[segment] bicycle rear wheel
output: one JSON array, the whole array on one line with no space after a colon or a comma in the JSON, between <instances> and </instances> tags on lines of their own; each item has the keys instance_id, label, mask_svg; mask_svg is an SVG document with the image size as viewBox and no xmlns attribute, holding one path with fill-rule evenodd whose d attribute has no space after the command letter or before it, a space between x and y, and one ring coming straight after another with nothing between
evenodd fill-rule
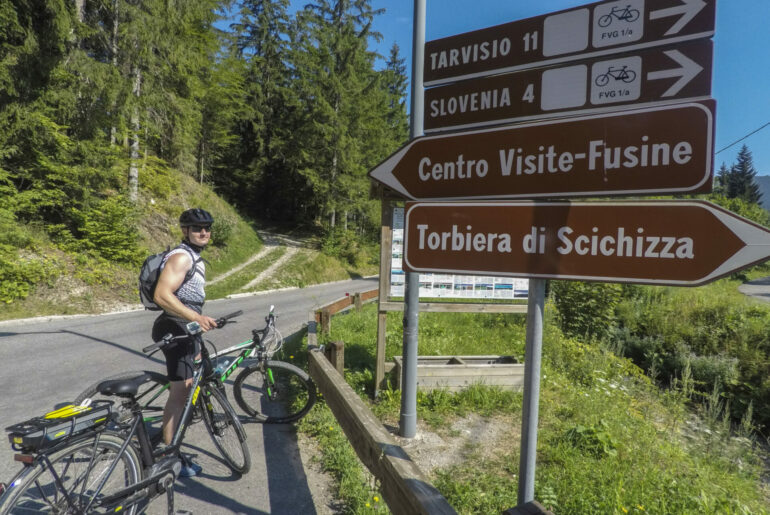
<instances>
[{"instance_id":1,"label":"bicycle rear wheel","mask_svg":"<svg viewBox=\"0 0 770 515\"><path fill-rule=\"evenodd\" d=\"M291 364L279 361L267 361L263 371L258 363L246 367L238 376L234 384L234 395L239 406L249 415L256 418L257 422L270 423L286 423L298 420L304 416L314 405L316 398L316 389L314 383L304 371Z\"/></svg>"},{"instance_id":2,"label":"bicycle rear wheel","mask_svg":"<svg viewBox=\"0 0 770 515\"><path fill-rule=\"evenodd\" d=\"M23 515L35 513L63 514L68 513L82 513L95 496L95 503L111 494L138 482L142 475L141 462L134 448L130 444L117 462L115 469L107 476L110 467L116 460L124 439L118 435L101 433L96 448L94 444L96 437L79 440L49 455L51 468L46 467L43 462L24 468L14 479L0 500L0 513L5 514ZM140 506L134 505L120 512L130 515L136 514ZM108 480L99 492L94 491L106 476ZM56 476L61 480L61 486L57 487ZM90 514L96 506L91 503Z\"/></svg>"},{"instance_id":3,"label":"bicycle rear wheel","mask_svg":"<svg viewBox=\"0 0 770 515\"><path fill-rule=\"evenodd\" d=\"M237 415L222 391L212 385L204 385L202 392L203 401L200 405L203 421L215 445L233 471L245 474L250 469L251 461L246 439L245 431Z\"/></svg>"}]
</instances>

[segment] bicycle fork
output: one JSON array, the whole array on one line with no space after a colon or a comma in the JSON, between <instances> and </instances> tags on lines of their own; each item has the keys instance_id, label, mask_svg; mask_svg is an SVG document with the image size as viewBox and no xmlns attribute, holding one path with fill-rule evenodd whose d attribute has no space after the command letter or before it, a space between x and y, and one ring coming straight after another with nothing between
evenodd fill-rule
<instances>
[{"instance_id":1,"label":"bicycle fork","mask_svg":"<svg viewBox=\"0 0 770 515\"><path fill-rule=\"evenodd\" d=\"M272 369L266 366L267 389L268 397L271 401L276 399L279 392L275 385L274 375L273 377Z\"/></svg>"}]
</instances>

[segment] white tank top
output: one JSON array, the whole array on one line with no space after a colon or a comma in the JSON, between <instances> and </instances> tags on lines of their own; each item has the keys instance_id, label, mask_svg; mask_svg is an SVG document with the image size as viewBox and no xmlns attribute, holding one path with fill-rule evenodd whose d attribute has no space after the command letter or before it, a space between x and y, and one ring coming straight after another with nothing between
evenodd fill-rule
<instances>
[{"instance_id":1,"label":"white tank top","mask_svg":"<svg viewBox=\"0 0 770 515\"><path fill-rule=\"evenodd\" d=\"M183 253L192 258L195 263L196 271L190 279L182 284L182 286L174 293L184 305L199 313L202 313L202 307L205 301L205 262L200 258L200 254L184 243L178 247L170 251L166 256L161 266L161 270L165 265L167 260L172 256L176 254Z\"/></svg>"}]
</instances>

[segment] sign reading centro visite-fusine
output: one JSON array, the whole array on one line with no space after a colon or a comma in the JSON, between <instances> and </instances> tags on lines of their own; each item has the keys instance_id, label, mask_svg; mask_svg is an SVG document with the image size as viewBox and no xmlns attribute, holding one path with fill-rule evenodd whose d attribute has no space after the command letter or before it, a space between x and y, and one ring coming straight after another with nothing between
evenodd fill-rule
<instances>
[{"instance_id":1,"label":"sign reading centro visite-fusine","mask_svg":"<svg viewBox=\"0 0 770 515\"><path fill-rule=\"evenodd\" d=\"M503 276L688 286L704 284L770 257L770 231L708 202L687 201L585 202L410 202L406 203L403 269L414 272L462 273Z\"/></svg>"},{"instance_id":2,"label":"sign reading centro visite-fusine","mask_svg":"<svg viewBox=\"0 0 770 515\"><path fill-rule=\"evenodd\" d=\"M455 129L576 114L587 114L621 108L679 102L685 99L706 99L711 95L712 55L713 42L709 39L617 55L607 56L544 68L540 68L473 79L427 89L425 93L424 112L425 132L434 132L441 129Z\"/></svg>"},{"instance_id":3,"label":"sign reading centro visite-fusine","mask_svg":"<svg viewBox=\"0 0 770 515\"><path fill-rule=\"evenodd\" d=\"M578 57L595 56L708 37L714 34L716 0L619 0L607 2L600 2L427 42L425 46L424 79L426 87L458 79L482 76L494 72L511 71L573 60Z\"/></svg>"},{"instance_id":4,"label":"sign reading centro visite-fusine","mask_svg":"<svg viewBox=\"0 0 770 515\"><path fill-rule=\"evenodd\" d=\"M700 102L525 124L416 138L388 158L370 172L370 177L411 199L484 199L683 193L710 191L712 174L714 101Z\"/></svg>"}]
</instances>

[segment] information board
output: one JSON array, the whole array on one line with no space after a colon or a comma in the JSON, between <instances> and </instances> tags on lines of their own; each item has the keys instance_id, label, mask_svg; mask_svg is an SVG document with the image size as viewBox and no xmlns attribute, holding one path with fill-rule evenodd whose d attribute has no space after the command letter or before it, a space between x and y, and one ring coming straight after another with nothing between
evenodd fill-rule
<instances>
[{"instance_id":1,"label":"information board","mask_svg":"<svg viewBox=\"0 0 770 515\"><path fill-rule=\"evenodd\" d=\"M463 275L421 273L419 295L423 298L495 299L526 299L528 295L528 280L519 278ZM393 209L393 234L391 272L391 288L390 293L392 297L404 297L405 273L402 268L404 228L404 209L398 207Z\"/></svg>"}]
</instances>

